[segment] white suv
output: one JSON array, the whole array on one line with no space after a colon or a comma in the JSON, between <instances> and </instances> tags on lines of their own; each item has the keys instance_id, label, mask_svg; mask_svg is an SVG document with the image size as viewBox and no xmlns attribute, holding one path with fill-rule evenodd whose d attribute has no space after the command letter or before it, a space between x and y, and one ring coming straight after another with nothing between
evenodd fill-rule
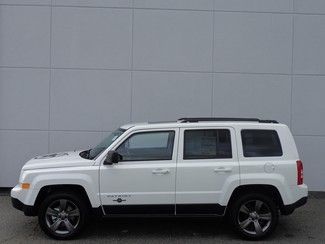
<instances>
[{"instance_id":1,"label":"white suv","mask_svg":"<svg viewBox=\"0 0 325 244\"><path fill-rule=\"evenodd\" d=\"M12 189L11 194L13 207L23 211L27 216L38 216L40 225L46 234L57 239L69 239L80 233L90 215L94 214L106 217L131 216L227 216L235 230L243 237L251 239L260 239L270 234L277 225L279 213L286 215L290 214L298 207L306 203L308 192L307 186L303 182L303 166L299 158L294 139L287 126L271 120L222 118L183 118L175 122L147 123L124 125L112 133L98 145L91 150L57 153L35 157L24 165L20 175L19 184Z\"/></svg>"}]
</instances>

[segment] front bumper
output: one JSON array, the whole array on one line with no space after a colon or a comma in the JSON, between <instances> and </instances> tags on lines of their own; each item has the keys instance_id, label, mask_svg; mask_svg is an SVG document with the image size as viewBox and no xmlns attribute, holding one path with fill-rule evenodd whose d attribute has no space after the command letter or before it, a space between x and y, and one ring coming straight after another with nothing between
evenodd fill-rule
<instances>
[{"instance_id":1,"label":"front bumper","mask_svg":"<svg viewBox=\"0 0 325 244\"><path fill-rule=\"evenodd\" d=\"M15 198L11 197L12 206L17 209L21 211L23 211L26 216L35 216L37 215L35 211L33 206L26 205L19 200Z\"/></svg>"},{"instance_id":2,"label":"front bumper","mask_svg":"<svg viewBox=\"0 0 325 244\"><path fill-rule=\"evenodd\" d=\"M289 215L293 213L295 209L304 205L307 203L308 197L306 196L301 198L297 201L291 204L282 206L280 210L281 210L281 214L284 215Z\"/></svg>"}]
</instances>

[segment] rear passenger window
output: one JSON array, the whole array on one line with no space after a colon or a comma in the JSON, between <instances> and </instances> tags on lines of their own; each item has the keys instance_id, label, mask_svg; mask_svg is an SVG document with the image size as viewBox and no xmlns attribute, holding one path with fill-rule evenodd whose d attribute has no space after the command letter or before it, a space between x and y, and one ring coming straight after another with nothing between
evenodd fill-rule
<instances>
[{"instance_id":1,"label":"rear passenger window","mask_svg":"<svg viewBox=\"0 0 325 244\"><path fill-rule=\"evenodd\" d=\"M263 157L282 156L283 154L279 138L277 132L274 130L242 130L241 132L243 148L244 157Z\"/></svg>"},{"instance_id":2,"label":"rear passenger window","mask_svg":"<svg viewBox=\"0 0 325 244\"><path fill-rule=\"evenodd\" d=\"M232 158L230 131L226 129L208 129L206 130L186 130L184 133L184 152L183 159L207 159L228 158Z\"/></svg>"}]
</instances>

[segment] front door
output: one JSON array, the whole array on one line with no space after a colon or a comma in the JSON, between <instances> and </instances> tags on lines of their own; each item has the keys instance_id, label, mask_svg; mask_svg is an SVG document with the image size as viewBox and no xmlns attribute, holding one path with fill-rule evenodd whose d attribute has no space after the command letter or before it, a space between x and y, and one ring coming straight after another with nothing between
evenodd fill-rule
<instances>
[{"instance_id":1,"label":"front door","mask_svg":"<svg viewBox=\"0 0 325 244\"><path fill-rule=\"evenodd\" d=\"M164 130L144 130L132 132L126 139L117 145L115 149L123 158L119 163L112 165L100 165L100 195L102 204L106 215L125 214L139 214L143 215L158 214L175 214L175 193L176 163L178 135L179 128Z\"/></svg>"}]
</instances>

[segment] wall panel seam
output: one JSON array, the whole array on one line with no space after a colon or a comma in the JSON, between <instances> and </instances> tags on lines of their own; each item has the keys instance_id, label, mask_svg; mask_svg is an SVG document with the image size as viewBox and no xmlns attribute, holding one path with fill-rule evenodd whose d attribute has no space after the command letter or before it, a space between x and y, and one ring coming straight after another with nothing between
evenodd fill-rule
<instances>
[{"instance_id":1,"label":"wall panel seam","mask_svg":"<svg viewBox=\"0 0 325 244\"><path fill-rule=\"evenodd\" d=\"M89 6L67 5L63 5L41 4L16 4L0 3L0 7L2 6L23 7L42 7L51 6L54 8L58 7L63 8L79 8L100 9L130 9L149 10L170 11L178 11L199 12L214 12L235 13L255 13L276 14L284 14L309 15L325 15L325 13L306 12L296 11L265 11L243 10L227 10L219 9L215 10L203 9L179 8L156 8L132 7L125 7L103 6Z\"/></svg>"},{"instance_id":2,"label":"wall panel seam","mask_svg":"<svg viewBox=\"0 0 325 244\"><path fill-rule=\"evenodd\" d=\"M131 63L130 86L130 117L129 119L131 123L133 120L133 84L133 78L134 60L134 50L134 14L134 0L132 0L132 12L131 29Z\"/></svg>"},{"instance_id":3,"label":"wall panel seam","mask_svg":"<svg viewBox=\"0 0 325 244\"><path fill-rule=\"evenodd\" d=\"M214 97L214 72L213 74L214 68L214 58L215 40L215 11L213 11L212 21L212 56L212 65L211 70L212 74L211 89L211 95L210 93L211 99L211 117L213 116L213 111L214 103L213 105ZM213 9L215 9L215 1L213 1Z\"/></svg>"},{"instance_id":4,"label":"wall panel seam","mask_svg":"<svg viewBox=\"0 0 325 244\"><path fill-rule=\"evenodd\" d=\"M293 81L294 63L294 36L295 38L294 31L294 27L295 29L294 23L295 19L293 13L292 18L292 33L291 52L291 84L290 101L290 128L294 127L293 126L292 124L293 120L293 84L294 86ZM293 0L292 4L293 10L295 9L294 0Z\"/></svg>"},{"instance_id":5,"label":"wall panel seam","mask_svg":"<svg viewBox=\"0 0 325 244\"><path fill-rule=\"evenodd\" d=\"M51 116L51 90L52 72L52 16L53 18L52 14L53 8L52 9L53 0L51 0L50 15L50 36L49 57L49 63L50 67L49 74L49 92L48 94L49 98L48 113L48 154L50 151L50 134Z\"/></svg>"}]
</instances>

